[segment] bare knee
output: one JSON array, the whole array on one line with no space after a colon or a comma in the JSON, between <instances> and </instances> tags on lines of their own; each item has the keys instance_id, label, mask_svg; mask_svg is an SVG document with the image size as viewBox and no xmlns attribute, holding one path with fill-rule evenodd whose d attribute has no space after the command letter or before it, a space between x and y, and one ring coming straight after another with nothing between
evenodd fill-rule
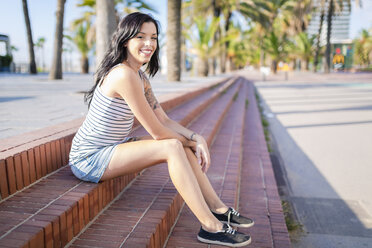
<instances>
[{"instance_id":1,"label":"bare knee","mask_svg":"<svg viewBox=\"0 0 372 248\"><path fill-rule=\"evenodd\" d=\"M170 159L180 156L180 154L184 153L184 149L182 143L177 139L166 139L168 140L164 140L164 148L167 154L167 158Z\"/></svg>"}]
</instances>

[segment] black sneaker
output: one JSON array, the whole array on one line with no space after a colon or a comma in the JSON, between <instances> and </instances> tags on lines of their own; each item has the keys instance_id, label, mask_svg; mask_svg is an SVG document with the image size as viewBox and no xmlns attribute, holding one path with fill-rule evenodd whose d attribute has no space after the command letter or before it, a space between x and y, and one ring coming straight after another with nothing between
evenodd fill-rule
<instances>
[{"instance_id":1,"label":"black sneaker","mask_svg":"<svg viewBox=\"0 0 372 248\"><path fill-rule=\"evenodd\" d=\"M223 229L220 231L213 233L215 232L208 232L201 228L197 236L197 239L202 242L212 244L223 245L231 247L239 247L247 245L251 243L251 239L249 235L246 235L235 230L233 228L226 224L224 224Z\"/></svg>"},{"instance_id":2,"label":"black sneaker","mask_svg":"<svg viewBox=\"0 0 372 248\"><path fill-rule=\"evenodd\" d=\"M219 214L212 212L215 217L220 221L229 225L236 227L244 227L246 228L251 227L254 225L254 221L251 219L243 216L233 208L229 208L226 213L220 214Z\"/></svg>"}]
</instances>

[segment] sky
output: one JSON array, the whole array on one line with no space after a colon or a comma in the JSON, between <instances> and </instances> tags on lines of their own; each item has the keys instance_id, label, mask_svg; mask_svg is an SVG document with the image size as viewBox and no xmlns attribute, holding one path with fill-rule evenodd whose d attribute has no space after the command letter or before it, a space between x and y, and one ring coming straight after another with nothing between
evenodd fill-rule
<instances>
[{"instance_id":1,"label":"sky","mask_svg":"<svg viewBox=\"0 0 372 248\"><path fill-rule=\"evenodd\" d=\"M0 33L9 35L11 40L11 44L19 49L13 53L14 59L16 63L27 63L28 59L28 54L26 30L21 0L0 0ZM34 44L41 37L46 38L45 47L45 56L46 64L49 65L52 59L53 40L55 29L55 13L57 0L28 0L29 15L30 17ZM367 29L372 27L372 0L362 0L362 8L357 7L353 4L352 9L349 34L351 38L355 38L363 27ZM75 6L80 0L67 0L65 6L64 27L68 28L73 20L81 16L84 10ZM167 0L159 0L155 1L147 1L159 12L152 15L160 22L163 35L166 31L167 9ZM76 51L68 59L73 61L74 65L79 65L79 56ZM40 58L40 53L35 51L37 58Z\"/></svg>"}]
</instances>

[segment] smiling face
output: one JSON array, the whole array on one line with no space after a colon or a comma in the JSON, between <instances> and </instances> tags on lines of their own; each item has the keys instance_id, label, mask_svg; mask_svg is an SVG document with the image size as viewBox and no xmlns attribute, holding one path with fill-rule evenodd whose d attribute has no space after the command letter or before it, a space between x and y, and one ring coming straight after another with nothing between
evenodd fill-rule
<instances>
[{"instance_id":1,"label":"smiling face","mask_svg":"<svg viewBox=\"0 0 372 248\"><path fill-rule=\"evenodd\" d=\"M144 64L149 62L157 47L157 30L155 24L151 22L144 22L138 34L133 38L128 41L126 45L127 51L127 60L129 64L137 67L141 67Z\"/></svg>"}]
</instances>

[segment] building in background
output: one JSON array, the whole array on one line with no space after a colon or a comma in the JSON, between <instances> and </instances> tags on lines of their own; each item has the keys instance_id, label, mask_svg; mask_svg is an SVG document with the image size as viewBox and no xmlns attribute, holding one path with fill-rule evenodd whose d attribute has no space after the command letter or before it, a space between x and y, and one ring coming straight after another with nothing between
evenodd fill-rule
<instances>
[{"instance_id":1,"label":"building in background","mask_svg":"<svg viewBox=\"0 0 372 248\"><path fill-rule=\"evenodd\" d=\"M330 41L332 50L331 51L332 56L331 61L340 61L334 58L339 57L341 53L344 57L344 62L341 67L340 63L333 64L333 68L339 70L346 69L350 69L353 64L353 44L352 40L349 35L350 27L350 18L351 10L348 5L346 0L344 3L344 7L342 12L335 14L332 18L332 25ZM312 18L308 27L307 31L309 35L318 35L320 23L321 8L320 6L321 0L313 0L314 6L318 9L313 14ZM323 23L321 28L320 43L321 48L326 45L327 27L327 16L329 4L329 1L326 1L324 12L324 18ZM321 64L325 63L322 59Z\"/></svg>"},{"instance_id":2,"label":"building in background","mask_svg":"<svg viewBox=\"0 0 372 248\"><path fill-rule=\"evenodd\" d=\"M8 36L3 34L0 34L0 72L10 72L12 69L12 62L13 58L11 52L10 40Z\"/></svg>"}]
</instances>

